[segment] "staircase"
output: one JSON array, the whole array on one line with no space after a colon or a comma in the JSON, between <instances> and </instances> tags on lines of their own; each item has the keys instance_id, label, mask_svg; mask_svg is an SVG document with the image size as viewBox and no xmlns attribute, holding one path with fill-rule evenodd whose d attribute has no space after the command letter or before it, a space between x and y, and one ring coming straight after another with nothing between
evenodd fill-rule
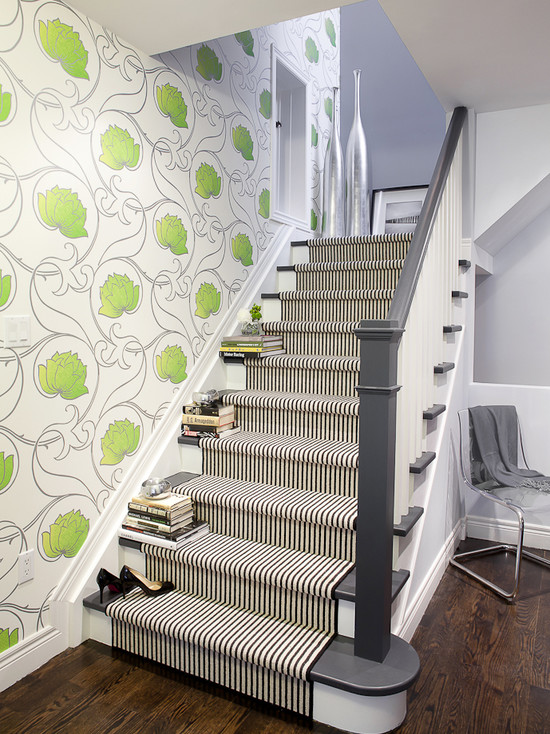
<instances>
[{"instance_id":1,"label":"staircase","mask_svg":"<svg viewBox=\"0 0 550 734\"><path fill-rule=\"evenodd\" d=\"M210 523L211 533L177 552L141 544L150 578L172 580L177 590L163 596L149 599L138 589L110 603L105 610L113 624L113 645L301 714L311 715L310 670L336 634L336 596L342 597L342 583L353 579L357 485L359 400L354 389L359 381L358 341L354 333L362 316L385 318L410 242L410 236L395 235L337 240L314 240L296 245L309 251L309 262L292 266L296 289L265 296L280 305L280 318L263 324L266 334L282 334L287 354L259 359L245 357L246 389L224 392L223 401L234 404L242 432L223 438L180 438L180 442L198 442L203 454L203 475L178 474L174 491L193 497L197 517Z\"/></svg>"}]
</instances>

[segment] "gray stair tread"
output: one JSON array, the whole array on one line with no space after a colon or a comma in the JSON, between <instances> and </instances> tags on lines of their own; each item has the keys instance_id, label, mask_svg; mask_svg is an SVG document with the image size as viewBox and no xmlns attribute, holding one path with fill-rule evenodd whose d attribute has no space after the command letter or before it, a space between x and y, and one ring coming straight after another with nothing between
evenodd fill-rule
<instances>
[{"instance_id":1,"label":"gray stair tread","mask_svg":"<svg viewBox=\"0 0 550 734\"><path fill-rule=\"evenodd\" d=\"M100 601L100 594L99 590L84 598L83 601L83 607L97 611L104 612L109 603L122 596L122 592L112 592L105 586L103 594L103 602Z\"/></svg>"},{"instance_id":2,"label":"gray stair tread","mask_svg":"<svg viewBox=\"0 0 550 734\"><path fill-rule=\"evenodd\" d=\"M357 498L319 492L314 492L306 489L284 488L275 485L243 481L244 480L199 475L193 480L180 485L173 485L175 493L188 495L196 502L232 508L240 511L289 519L301 522L308 522L314 525L324 525L354 530L357 513Z\"/></svg>"},{"instance_id":3,"label":"gray stair tread","mask_svg":"<svg viewBox=\"0 0 550 734\"><path fill-rule=\"evenodd\" d=\"M453 290L452 293L452 297L455 298L468 298L468 293L464 291L457 290Z\"/></svg>"},{"instance_id":4,"label":"gray stair tread","mask_svg":"<svg viewBox=\"0 0 550 734\"><path fill-rule=\"evenodd\" d=\"M443 374L455 368L455 364L452 362L442 362L434 367L434 373L437 374Z\"/></svg>"},{"instance_id":5,"label":"gray stair tread","mask_svg":"<svg viewBox=\"0 0 550 734\"><path fill-rule=\"evenodd\" d=\"M442 404L435 404L430 408L423 412L423 418L426 420L433 420L440 415L446 410L446 405Z\"/></svg>"},{"instance_id":6,"label":"gray stair tread","mask_svg":"<svg viewBox=\"0 0 550 734\"><path fill-rule=\"evenodd\" d=\"M394 535L401 537L406 537L411 530L423 514L423 508L414 506L410 508L408 514L402 517L400 523L394 525L394 530L393 528Z\"/></svg>"},{"instance_id":7,"label":"gray stair tread","mask_svg":"<svg viewBox=\"0 0 550 734\"><path fill-rule=\"evenodd\" d=\"M148 544L144 541L144 552L154 556L173 559L176 563L243 579L255 584L291 589L300 593L319 597L332 598L334 588L353 566L351 562L274 545L265 544L251 540L212 533L209 533L177 550L171 550Z\"/></svg>"},{"instance_id":8,"label":"gray stair tread","mask_svg":"<svg viewBox=\"0 0 550 734\"><path fill-rule=\"evenodd\" d=\"M298 678L305 678L310 667L330 640L330 636L321 631L248 610L182 592L177 590L158 596L149 597L137 588L127 594L126 599L120 598L109 604L106 610L107 615L139 628L143 628L176 640L184 640L193 645Z\"/></svg>"},{"instance_id":9,"label":"gray stair tread","mask_svg":"<svg viewBox=\"0 0 550 734\"><path fill-rule=\"evenodd\" d=\"M418 655L412 647L402 639L392 635L390 649L383 663L379 663L355 656L353 640L343 636L337 635L310 671L310 680L359 695L380 696L396 694L409 688L418 677L420 666Z\"/></svg>"},{"instance_id":10,"label":"gray stair tread","mask_svg":"<svg viewBox=\"0 0 550 734\"><path fill-rule=\"evenodd\" d=\"M355 602L356 579L356 570L354 567L340 583L335 590L335 598L347 601ZM411 573L407 570L392 571L392 602L393 602L409 578Z\"/></svg>"},{"instance_id":11,"label":"gray stair tread","mask_svg":"<svg viewBox=\"0 0 550 734\"><path fill-rule=\"evenodd\" d=\"M298 321L274 321L272 322L264 322L263 325L264 332L271 335L290 332L305 333L317 332L324 333L353 333L360 325L360 321L350 322L328 322L324 321L320 322Z\"/></svg>"},{"instance_id":12,"label":"gray stair tread","mask_svg":"<svg viewBox=\"0 0 550 734\"><path fill-rule=\"evenodd\" d=\"M428 465L434 461L436 457L435 452L423 452L421 456L413 463L409 465L410 473L415 474L420 474L424 472Z\"/></svg>"},{"instance_id":13,"label":"gray stair tread","mask_svg":"<svg viewBox=\"0 0 550 734\"><path fill-rule=\"evenodd\" d=\"M471 261L467 259L459 259L459 266L463 267L463 268L467 269L471 267Z\"/></svg>"},{"instance_id":14,"label":"gray stair tread","mask_svg":"<svg viewBox=\"0 0 550 734\"><path fill-rule=\"evenodd\" d=\"M449 333L453 333L462 331L462 325L451 324L449 325L445 325L443 328L443 332L444 334Z\"/></svg>"}]
</instances>

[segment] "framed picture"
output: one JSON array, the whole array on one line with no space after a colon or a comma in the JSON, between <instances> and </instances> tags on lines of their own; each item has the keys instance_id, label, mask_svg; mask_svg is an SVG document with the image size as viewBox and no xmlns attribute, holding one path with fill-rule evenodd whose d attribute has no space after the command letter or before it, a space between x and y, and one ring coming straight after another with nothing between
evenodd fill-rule
<instances>
[{"instance_id":1,"label":"framed picture","mask_svg":"<svg viewBox=\"0 0 550 734\"><path fill-rule=\"evenodd\" d=\"M427 191L429 186L418 186L407 188L394 188L373 191L372 234L385 234L408 233L414 232Z\"/></svg>"}]
</instances>

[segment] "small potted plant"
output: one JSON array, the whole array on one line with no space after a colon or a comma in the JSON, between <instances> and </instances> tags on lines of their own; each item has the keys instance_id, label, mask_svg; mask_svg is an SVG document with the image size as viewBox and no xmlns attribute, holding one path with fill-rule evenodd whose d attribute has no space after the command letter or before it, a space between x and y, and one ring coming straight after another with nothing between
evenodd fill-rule
<instances>
[{"instance_id":1,"label":"small potted plant","mask_svg":"<svg viewBox=\"0 0 550 734\"><path fill-rule=\"evenodd\" d=\"M257 335L261 333L261 307L256 303L249 309L241 309L239 312L237 317L241 327L241 334L246 335Z\"/></svg>"}]
</instances>

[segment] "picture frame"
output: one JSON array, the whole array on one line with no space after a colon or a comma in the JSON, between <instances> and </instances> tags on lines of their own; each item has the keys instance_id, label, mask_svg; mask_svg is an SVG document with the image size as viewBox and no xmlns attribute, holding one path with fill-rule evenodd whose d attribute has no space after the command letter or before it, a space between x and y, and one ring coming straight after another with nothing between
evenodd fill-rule
<instances>
[{"instance_id":1,"label":"picture frame","mask_svg":"<svg viewBox=\"0 0 550 734\"><path fill-rule=\"evenodd\" d=\"M373 194L372 235L381 234L413 233L428 189L427 185L410 187L402 187L374 190Z\"/></svg>"}]
</instances>

